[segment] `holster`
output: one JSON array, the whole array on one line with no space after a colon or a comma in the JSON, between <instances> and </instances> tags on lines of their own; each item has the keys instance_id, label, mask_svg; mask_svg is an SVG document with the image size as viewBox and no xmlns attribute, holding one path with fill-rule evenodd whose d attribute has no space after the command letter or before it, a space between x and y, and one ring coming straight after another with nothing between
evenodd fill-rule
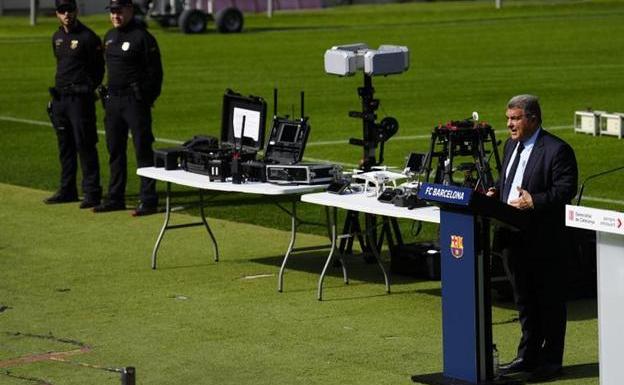
<instances>
[{"instance_id":1,"label":"holster","mask_svg":"<svg viewBox=\"0 0 624 385\"><path fill-rule=\"evenodd\" d=\"M56 88L54 87L49 87L48 91L53 100L59 100L60 98L60 94Z\"/></svg>"},{"instance_id":2,"label":"holster","mask_svg":"<svg viewBox=\"0 0 624 385\"><path fill-rule=\"evenodd\" d=\"M143 93L139 84L140 83L135 82L133 83L131 83L130 86L133 92L135 99L140 102L143 101Z\"/></svg>"},{"instance_id":3,"label":"holster","mask_svg":"<svg viewBox=\"0 0 624 385\"><path fill-rule=\"evenodd\" d=\"M109 97L108 87L101 85L96 88L96 92L99 97L100 100L103 108L106 109L106 105Z\"/></svg>"},{"instance_id":4,"label":"holster","mask_svg":"<svg viewBox=\"0 0 624 385\"><path fill-rule=\"evenodd\" d=\"M54 129L59 130L65 129L59 123L58 119L56 117L54 110L54 103L60 100L60 95L58 91L55 87L49 87L48 91L51 97L47 104L46 109L49 118L52 125Z\"/></svg>"}]
</instances>

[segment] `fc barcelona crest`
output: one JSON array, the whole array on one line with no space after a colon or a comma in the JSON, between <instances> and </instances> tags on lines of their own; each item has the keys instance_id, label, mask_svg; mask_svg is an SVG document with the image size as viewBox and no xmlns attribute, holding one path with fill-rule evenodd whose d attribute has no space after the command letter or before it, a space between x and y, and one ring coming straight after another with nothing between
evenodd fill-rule
<instances>
[{"instance_id":1,"label":"fc barcelona crest","mask_svg":"<svg viewBox=\"0 0 624 385\"><path fill-rule=\"evenodd\" d=\"M451 254L457 259L459 259L463 257L464 248L463 245L463 236L453 235L451 235L451 246L450 244Z\"/></svg>"}]
</instances>

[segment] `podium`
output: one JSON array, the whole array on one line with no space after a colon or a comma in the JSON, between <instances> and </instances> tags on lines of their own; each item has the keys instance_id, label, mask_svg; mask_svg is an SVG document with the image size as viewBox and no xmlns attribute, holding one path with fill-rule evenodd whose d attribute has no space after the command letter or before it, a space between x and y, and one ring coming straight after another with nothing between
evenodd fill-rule
<instances>
[{"instance_id":1,"label":"podium","mask_svg":"<svg viewBox=\"0 0 624 385\"><path fill-rule=\"evenodd\" d=\"M597 264L598 306L599 338L599 377L601 385L619 385L624 384L624 373L621 368L622 361L621 350L624 346L624 335L623 331L624 319L624 213L579 206L566 205L566 226L596 231Z\"/></svg>"},{"instance_id":2,"label":"podium","mask_svg":"<svg viewBox=\"0 0 624 385\"><path fill-rule=\"evenodd\" d=\"M440 223L443 353L443 379L433 382L437 384L445 383L485 384L493 380L490 281L489 263L490 259L490 220L518 229L528 226L529 216L524 212L494 199L475 192L468 188L425 183L420 186L419 198L441 207ZM414 381L421 381L415 376Z\"/></svg>"}]
</instances>

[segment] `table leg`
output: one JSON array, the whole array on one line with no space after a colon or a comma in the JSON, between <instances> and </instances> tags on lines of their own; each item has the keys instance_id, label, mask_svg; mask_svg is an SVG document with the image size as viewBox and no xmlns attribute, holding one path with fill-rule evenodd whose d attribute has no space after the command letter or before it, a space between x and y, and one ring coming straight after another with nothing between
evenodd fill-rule
<instances>
[{"instance_id":1,"label":"table leg","mask_svg":"<svg viewBox=\"0 0 624 385\"><path fill-rule=\"evenodd\" d=\"M291 237L289 245L281 266L278 277L278 292L282 292L283 288L283 276L288 259L293 250L296 238L297 227L296 206L296 202L294 199L292 203L291 220Z\"/></svg>"},{"instance_id":2,"label":"table leg","mask_svg":"<svg viewBox=\"0 0 624 385\"><path fill-rule=\"evenodd\" d=\"M317 298L320 302L322 299L323 282L327 271L331 263L333 256L337 249L337 245L336 245L338 236L337 235L337 208L332 206L332 213L329 217L330 221L331 235L331 248L325 264L323 269L319 278L317 293ZM339 251L339 256L343 272L344 281L348 284L348 280L346 268L342 255Z\"/></svg>"},{"instance_id":3,"label":"table leg","mask_svg":"<svg viewBox=\"0 0 624 385\"><path fill-rule=\"evenodd\" d=\"M344 259L344 254L341 248L338 246L338 254L342 269L343 273L343 279L345 284L349 283L346 266L346 263ZM329 207L325 206L326 216L326 221L328 229L328 236L331 243L332 235L332 230L330 224L331 224ZM341 238L341 240L345 238L349 238L349 236L344 237L338 237L336 238ZM334 211L334 216L336 216L336 208ZM336 218L333 222L337 222Z\"/></svg>"},{"instance_id":4,"label":"table leg","mask_svg":"<svg viewBox=\"0 0 624 385\"><path fill-rule=\"evenodd\" d=\"M156 261L158 249L168 225L170 218L171 207L170 205L171 183L167 181L166 186L165 211L165 219L157 239L153 250L152 257L152 266L151 264L152 269L156 269Z\"/></svg>"},{"instance_id":5,"label":"table leg","mask_svg":"<svg viewBox=\"0 0 624 385\"><path fill-rule=\"evenodd\" d=\"M207 231L212 241L213 245L214 253L215 257L214 258L215 262L218 262L219 258L219 254L218 245L216 239L207 222L205 215L204 209L203 194L203 190L199 189L200 205L201 221L202 219L203 224Z\"/></svg>"}]
</instances>

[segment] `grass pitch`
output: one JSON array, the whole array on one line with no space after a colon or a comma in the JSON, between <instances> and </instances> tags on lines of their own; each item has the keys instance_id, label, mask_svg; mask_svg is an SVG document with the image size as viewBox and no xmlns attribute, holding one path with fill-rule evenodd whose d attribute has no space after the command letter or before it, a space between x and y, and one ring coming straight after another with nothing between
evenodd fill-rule
<instances>
[{"instance_id":1,"label":"grass pitch","mask_svg":"<svg viewBox=\"0 0 624 385\"><path fill-rule=\"evenodd\" d=\"M102 215L80 212L74 204L54 206L39 205L46 192L0 184L2 234L0 238L0 305L7 307L0 314L0 384L106 385L119 383L119 374L95 368L137 367L137 384L161 385L182 384L411 384L410 375L441 372L440 283L393 277L392 294L386 296L380 271L356 257L348 260L351 285L343 285L339 268L332 269L325 283L325 301L316 301L316 284L326 252L291 257L283 294L276 291L277 272L289 238L288 232L222 220L210 220L223 254L219 263L212 262L211 247L203 228L168 233L161 248L158 271L149 269L151 248L162 218L152 216L128 221L126 211ZM597 384L597 329L595 301L574 301L570 305L564 379L557 384ZM503 361L513 358L519 330L511 304L497 303L493 309L494 337ZM31 358L36 354L73 351L82 346L90 351L61 357L62 361L46 360L6 365L8 359ZM316 235L301 235L301 245L318 245L326 240ZM194 219L180 213L173 219L182 222Z\"/></svg>"}]
</instances>

